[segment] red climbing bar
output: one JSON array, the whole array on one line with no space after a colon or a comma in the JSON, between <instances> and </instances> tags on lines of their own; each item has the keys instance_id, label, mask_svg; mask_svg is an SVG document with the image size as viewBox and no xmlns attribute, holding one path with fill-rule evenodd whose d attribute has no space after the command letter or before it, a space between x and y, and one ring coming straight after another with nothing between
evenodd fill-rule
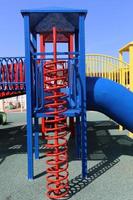
<instances>
[{"instance_id":1,"label":"red climbing bar","mask_svg":"<svg viewBox=\"0 0 133 200\"><path fill-rule=\"evenodd\" d=\"M57 35L56 31L56 27L53 27L53 50L54 56L54 60L55 62L57 58L56 51L57 47L56 40Z\"/></svg>"},{"instance_id":2,"label":"red climbing bar","mask_svg":"<svg viewBox=\"0 0 133 200\"><path fill-rule=\"evenodd\" d=\"M45 98L45 109L45 113L47 117L45 121L45 138L47 142L45 146L49 149L47 153L46 151L47 161L47 196L52 199L59 199L63 197L65 197L68 192L68 164L67 141L66 137L67 133L66 127L67 129L66 115L65 117L63 113L67 110L67 101L65 100L66 94L63 92L61 92L61 88L65 88L67 85L67 74L66 61L58 61L56 55L56 29L57 28L53 27L53 38L54 60L49 62L45 63L44 68L44 91L48 94Z\"/></svg>"},{"instance_id":3,"label":"red climbing bar","mask_svg":"<svg viewBox=\"0 0 133 200\"><path fill-rule=\"evenodd\" d=\"M69 120L69 126L72 137L74 137L75 133L74 121L74 117L70 117ZM73 38L74 40L73 35L74 34L70 34L69 39L68 50L69 52L73 52L74 51ZM73 58L73 55L71 54L70 53L69 58Z\"/></svg>"},{"instance_id":4,"label":"red climbing bar","mask_svg":"<svg viewBox=\"0 0 133 200\"><path fill-rule=\"evenodd\" d=\"M45 52L45 39L43 34L41 34L40 37L40 50L41 54L43 52ZM42 128L41 126L42 132L42 138L44 141L45 137L45 118L42 118ZM44 58L45 58L45 55L42 55L39 57Z\"/></svg>"}]
</instances>

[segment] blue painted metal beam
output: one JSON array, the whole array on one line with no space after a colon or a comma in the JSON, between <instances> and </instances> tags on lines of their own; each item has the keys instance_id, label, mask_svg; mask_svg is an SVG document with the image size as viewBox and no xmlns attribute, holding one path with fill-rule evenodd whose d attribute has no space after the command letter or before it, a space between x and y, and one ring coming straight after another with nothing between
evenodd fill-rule
<instances>
[{"instance_id":1,"label":"blue painted metal beam","mask_svg":"<svg viewBox=\"0 0 133 200\"><path fill-rule=\"evenodd\" d=\"M80 115L81 115L81 110L79 109L68 109L68 110L64 112L64 115L68 117L76 117ZM47 117L50 115L45 114L44 111L45 110L38 112L37 112L34 114L36 117L41 118Z\"/></svg>"},{"instance_id":2,"label":"blue painted metal beam","mask_svg":"<svg viewBox=\"0 0 133 200\"><path fill-rule=\"evenodd\" d=\"M84 14L85 17L87 13L87 10L83 9L73 9L59 8L46 8L45 10L43 9L37 9L31 10L29 9L21 10L22 15L25 16L25 14L29 14L28 15L36 13L36 14L41 13L70 13L71 14L75 13L82 14L80 13Z\"/></svg>"},{"instance_id":3,"label":"blue painted metal beam","mask_svg":"<svg viewBox=\"0 0 133 200\"><path fill-rule=\"evenodd\" d=\"M60 55L78 55L80 53L78 52L58 52L55 54ZM53 52L35 52L37 53L33 53L33 55L53 55Z\"/></svg>"},{"instance_id":4,"label":"blue painted metal beam","mask_svg":"<svg viewBox=\"0 0 133 200\"><path fill-rule=\"evenodd\" d=\"M35 129L34 132L34 136L35 150L35 159L39 159L39 122L38 124L39 119L35 117L34 120Z\"/></svg>"},{"instance_id":5,"label":"blue painted metal beam","mask_svg":"<svg viewBox=\"0 0 133 200\"><path fill-rule=\"evenodd\" d=\"M38 118L35 117L34 120L34 143L35 155L35 159L39 159L39 125ZM33 106L35 106L37 99L36 100L37 92L38 88L37 88L38 86L37 81L38 81L35 77L36 77L38 73L36 64L34 62L34 70L35 76L34 76L35 79L33 88L34 90L34 94L35 94L33 98ZM34 47L33 50L34 53L38 52L37 51L37 35L34 33L32 33L32 41L31 41ZM36 59L36 54L35 57Z\"/></svg>"},{"instance_id":6,"label":"blue painted metal beam","mask_svg":"<svg viewBox=\"0 0 133 200\"><path fill-rule=\"evenodd\" d=\"M33 179L34 174L33 167L33 138L32 121L32 75L31 60L30 43L30 21L29 16L25 15L24 18L25 37L25 61L26 67L25 71L26 77L26 84L27 108L27 145L28 163L28 179Z\"/></svg>"},{"instance_id":7,"label":"blue painted metal beam","mask_svg":"<svg viewBox=\"0 0 133 200\"><path fill-rule=\"evenodd\" d=\"M87 176L87 129L86 112L86 81L85 64L85 17L84 15L80 15L79 18L79 46L80 50L79 63L79 78L81 90L81 109L81 127L82 133L81 137L82 149L82 174L83 178Z\"/></svg>"},{"instance_id":8,"label":"blue painted metal beam","mask_svg":"<svg viewBox=\"0 0 133 200\"><path fill-rule=\"evenodd\" d=\"M75 136L76 150L76 158L79 159L80 159L81 155L81 131L80 120L80 116L76 117L76 132Z\"/></svg>"},{"instance_id":9,"label":"blue painted metal beam","mask_svg":"<svg viewBox=\"0 0 133 200\"><path fill-rule=\"evenodd\" d=\"M75 79L76 78L75 82L76 90L76 108L78 105L78 90L77 92L78 88L77 73L77 69L78 63L79 59L78 61L79 52L79 31L77 30L75 30L75 51L78 52L77 56L76 54L75 57L75 77L76 75Z\"/></svg>"}]
</instances>

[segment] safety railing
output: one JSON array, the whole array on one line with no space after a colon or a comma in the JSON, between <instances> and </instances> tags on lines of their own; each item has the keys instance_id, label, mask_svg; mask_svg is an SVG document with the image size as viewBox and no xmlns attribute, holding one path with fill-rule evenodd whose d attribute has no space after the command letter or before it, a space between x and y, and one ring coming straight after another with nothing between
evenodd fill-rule
<instances>
[{"instance_id":1,"label":"safety railing","mask_svg":"<svg viewBox=\"0 0 133 200\"><path fill-rule=\"evenodd\" d=\"M130 81L129 76L130 78L129 72L130 74L129 64L121 61L118 59L114 57L109 56L100 54L87 54L86 57L86 72L87 76L94 77L92 76L99 77L107 78L109 79L119 83L130 89Z\"/></svg>"},{"instance_id":2,"label":"safety railing","mask_svg":"<svg viewBox=\"0 0 133 200\"><path fill-rule=\"evenodd\" d=\"M25 89L25 70L24 57L8 57L4 58L0 58L0 92L11 92L24 91Z\"/></svg>"},{"instance_id":3,"label":"safety railing","mask_svg":"<svg viewBox=\"0 0 133 200\"><path fill-rule=\"evenodd\" d=\"M76 87L73 86L76 85L76 75L77 69L76 71L77 62L78 62L76 58L71 58L69 59L60 59L57 64L58 74L57 72L58 78L58 84L62 84L64 82L62 81L61 81L59 77L62 76L63 71L62 68L62 62L64 62L64 65L65 69L67 83L66 81L67 88L63 88L62 86L61 91L67 93L68 100L67 98L67 100L71 106L72 107L73 107L77 106L76 89L77 91ZM46 90L46 88L44 88L44 80L45 82L44 75L46 73L45 64L48 63L46 64L50 63L50 62L49 58L48 60L43 58L33 58L33 65L35 81L35 89L33 92L34 95L32 96L35 96L35 103L36 101L35 108L35 112L38 111L44 111L45 97L46 94L47 96L47 92L44 92L44 89ZM48 82L48 78L47 76L47 80Z\"/></svg>"}]
</instances>

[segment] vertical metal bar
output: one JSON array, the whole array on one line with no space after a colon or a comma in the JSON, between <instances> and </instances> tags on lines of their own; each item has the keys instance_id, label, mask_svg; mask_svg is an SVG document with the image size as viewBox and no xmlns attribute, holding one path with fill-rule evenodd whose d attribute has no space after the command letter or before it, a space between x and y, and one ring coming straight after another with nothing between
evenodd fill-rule
<instances>
[{"instance_id":1,"label":"vertical metal bar","mask_svg":"<svg viewBox=\"0 0 133 200\"><path fill-rule=\"evenodd\" d=\"M94 76L94 72L95 64L95 58L96 57L92 56L93 57L92 62L93 63L92 66L92 78Z\"/></svg>"},{"instance_id":2,"label":"vertical metal bar","mask_svg":"<svg viewBox=\"0 0 133 200\"><path fill-rule=\"evenodd\" d=\"M39 131L38 122L38 118L35 117L34 120L34 124L35 128L34 133L34 141L35 155L35 159L39 159ZM35 60L34 66L35 70L34 68L35 76L34 75L35 80L35 84L34 87L35 93L36 99L34 98L33 100L37 102L38 104L38 97L39 99L38 95L39 97L37 90L38 92L38 75L39 73L38 66L36 66L37 62ZM37 52L37 35L34 33L32 33L32 42L34 46L34 52ZM34 101L34 104L32 105L36 105Z\"/></svg>"},{"instance_id":3,"label":"vertical metal bar","mask_svg":"<svg viewBox=\"0 0 133 200\"><path fill-rule=\"evenodd\" d=\"M34 136L35 150L35 159L39 159L39 127L38 118L35 117L34 120L35 129L34 132L35 135Z\"/></svg>"},{"instance_id":4,"label":"vertical metal bar","mask_svg":"<svg viewBox=\"0 0 133 200\"><path fill-rule=\"evenodd\" d=\"M36 109L39 109L39 95L38 86L38 82L39 78L38 77L39 71L38 67L39 69L37 62L38 61L34 61L36 66L35 69L35 77L34 75L35 79L35 92L36 90L35 95L35 103Z\"/></svg>"},{"instance_id":5,"label":"vertical metal bar","mask_svg":"<svg viewBox=\"0 0 133 200\"><path fill-rule=\"evenodd\" d=\"M44 53L46 49L45 48L45 44L46 40L45 42L45 37L42 33L40 36L40 52L42 53L43 52ZM42 118L42 138L44 141L45 137L45 118ZM43 88L42 94L42 98L43 98L42 102L43 106L45 102L44 101L44 90ZM40 58L44 59L45 57L45 55L41 55ZM41 79L43 80L42 85L44 88L44 77ZM43 69L41 69L43 73L41 74L45 74L44 73Z\"/></svg>"},{"instance_id":6,"label":"vertical metal bar","mask_svg":"<svg viewBox=\"0 0 133 200\"><path fill-rule=\"evenodd\" d=\"M72 137L76 136L75 135L74 119L74 117L70 117L69 120L69 125ZM70 34L69 39L68 47L68 51L71 53L74 51L73 42L73 34ZM70 96L71 94L70 98L73 98L74 96L74 88L75 90L74 85L71 85L70 91L71 89L71 92ZM71 54L69 56L69 60L73 58L73 55ZM71 60L69 67L73 67L72 62ZM71 70L72 71L74 72L72 73L75 73L75 71ZM72 81L73 84L76 82ZM75 77L72 77L72 78L73 79ZM75 76L74 75L74 74L71 75ZM75 98L74 99L75 101Z\"/></svg>"},{"instance_id":7,"label":"vertical metal bar","mask_svg":"<svg viewBox=\"0 0 133 200\"><path fill-rule=\"evenodd\" d=\"M125 85L127 88L128 84L128 69L129 68L125 67L126 71L126 81Z\"/></svg>"},{"instance_id":8,"label":"vertical metal bar","mask_svg":"<svg viewBox=\"0 0 133 200\"><path fill-rule=\"evenodd\" d=\"M93 64L93 56L91 54L90 61L91 61L90 64L90 76L92 77L93 76L92 72Z\"/></svg>"},{"instance_id":9,"label":"vertical metal bar","mask_svg":"<svg viewBox=\"0 0 133 200\"><path fill-rule=\"evenodd\" d=\"M75 30L75 52L79 52L79 38L78 40L79 36L78 30ZM78 60L78 56L80 55L76 55L75 66L75 76L77 77L77 70ZM78 104L77 105L78 101L77 96L77 88L74 90L76 90L76 98L75 100L76 104L76 108ZM75 83L76 88L77 86L77 78L76 77Z\"/></svg>"},{"instance_id":10,"label":"vertical metal bar","mask_svg":"<svg viewBox=\"0 0 133 200\"><path fill-rule=\"evenodd\" d=\"M80 154L81 150L81 129L79 128L80 124L79 126L80 121L80 117L76 117L76 135L75 133L76 139L75 137L76 145L76 152L77 158L80 158L81 156ZM79 52L79 32L77 29L75 32L75 51L78 52ZM77 58L75 61L75 72L76 74L75 74L77 78L77 67L78 61L78 56L76 56ZM78 93L77 92L77 87L76 89L76 106L78 105L78 101L77 97ZM77 86L78 84L77 79L76 77L75 85ZM80 145L78 145L79 143Z\"/></svg>"},{"instance_id":11,"label":"vertical metal bar","mask_svg":"<svg viewBox=\"0 0 133 200\"><path fill-rule=\"evenodd\" d=\"M53 49L54 61L58 60L57 59L57 44L56 40L57 38L56 27L53 27Z\"/></svg>"},{"instance_id":12,"label":"vertical metal bar","mask_svg":"<svg viewBox=\"0 0 133 200\"><path fill-rule=\"evenodd\" d=\"M76 117L76 132L75 136L76 150L76 157L78 160L81 156L81 132L80 121L80 117L78 117L80 116Z\"/></svg>"},{"instance_id":13,"label":"vertical metal bar","mask_svg":"<svg viewBox=\"0 0 133 200\"><path fill-rule=\"evenodd\" d=\"M26 15L24 17L25 38L25 56L26 70L25 68L26 76L26 84L27 108L27 145L28 163L28 179L33 179L33 173L34 175L33 168L33 138L32 121L32 73L31 60L30 43L30 22L29 17L30 16Z\"/></svg>"},{"instance_id":14,"label":"vertical metal bar","mask_svg":"<svg viewBox=\"0 0 133 200\"><path fill-rule=\"evenodd\" d=\"M87 130L86 113L86 82L85 65L85 28L84 19L85 21L84 15L80 15L79 18L79 44L80 50L79 67L79 72L80 78L79 76L81 87L81 106L81 128L82 132L81 136L82 150L82 176L85 177L87 176Z\"/></svg>"},{"instance_id":15,"label":"vertical metal bar","mask_svg":"<svg viewBox=\"0 0 133 200\"><path fill-rule=\"evenodd\" d=\"M32 94L33 92L32 103L33 107L35 107L36 97L37 95L38 97L38 87L36 90L36 84L37 84L35 76L39 76L38 75L36 72L36 65L39 64L35 62L35 59L32 63L32 80L35 79L35 81L33 81L32 86ZM37 35L34 33L32 33L32 35L30 43L33 44L34 48L33 47L33 52L31 53L36 53L37 51ZM34 54L34 58L37 58L36 54L35 56Z\"/></svg>"}]
</instances>

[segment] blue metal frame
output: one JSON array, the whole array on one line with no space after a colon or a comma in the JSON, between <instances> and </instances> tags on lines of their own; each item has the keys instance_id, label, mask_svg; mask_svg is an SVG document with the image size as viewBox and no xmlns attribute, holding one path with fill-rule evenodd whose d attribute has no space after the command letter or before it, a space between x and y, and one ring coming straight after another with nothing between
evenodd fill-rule
<instances>
[{"instance_id":1,"label":"blue metal frame","mask_svg":"<svg viewBox=\"0 0 133 200\"><path fill-rule=\"evenodd\" d=\"M31 32L31 26L30 22L31 16L34 11L22 12L24 19L25 41L25 61L26 69L25 67L26 80L20 81L20 74L18 65L15 73L18 73L18 82L14 81L15 74L14 69L15 63L22 63L24 68L24 58L20 57L0 58L0 75L1 73L5 81L3 81L1 75L0 78L1 82L0 85L1 87L0 92L5 92L5 85L6 87L6 91L21 92L20 94L25 93L25 84L26 82L27 105L27 144L28 166L28 179L33 179L34 175L33 158L33 143L34 145L35 155L35 159L39 159L39 117L46 117L44 110L44 89L43 70L44 62L49 58L43 59L37 58L41 55L53 55L53 52L47 53L41 53L37 52L37 32ZM61 55L63 56L68 55L68 58L60 58L58 59L66 60L69 64L69 69L68 71L72 72L70 88L65 88L66 92L68 95L69 108L64 114L69 117L76 117L76 154L79 159L80 155L82 158L82 176L85 177L87 176L87 133L86 110L86 85L85 62L85 18L87 11L81 10L59 10L56 12L62 13L71 13L76 12L77 17L79 15L78 19L79 25L75 29L75 52L58 52L57 55ZM10 81L8 81L8 73L9 63L11 63L12 68ZM44 12L48 13L48 11L41 10L36 12L38 13ZM74 55L75 57L70 60L69 55ZM5 68L4 74L2 74L2 69L3 65ZM33 117L34 119L34 131L33 128ZM38 65L38 59L41 62ZM71 62L73 62L73 66L71 66ZM51 13L55 12L52 9ZM15 88L16 84L18 87ZM33 140L33 135L34 137L34 143Z\"/></svg>"},{"instance_id":2,"label":"blue metal frame","mask_svg":"<svg viewBox=\"0 0 133 200\"><path fill-rule=\"evenodd\" d=\"M58 52L55 54L60 55L79 55L79 52ZM35 52L37 53L33 53L33 55L40 56L41 55L45 56L46 55L53 55L53 52ZM42 59L44 59L43 57Z\"/></svg>"},{"instance_id":3,"label":"blue metal frame","mask_svg":"<svg viewBox=\"0 0 133 200\"><path fill-rule=\"evenodd\" d=\"M76 150L76 157L79 159L81 156L81 131L80 120L80 116L79 116L77 117L76 118L76 132L75 136ZM79 31L77 30L75 30L75 51L78 52L79 52ZM78 79L76 76L76 83L75 83L77 87L76 90L78 90L77 94L78 96L78 92L80 91L80 85L77 79ZM78 61L80 60L75 60L75 64L76 68L78 65ZM76 105L79 105L79 95L78 98L75 100L77 100ZM76 55L76 58L79 58L79 55ZM76 75L77 77L77 74Z\"/></svg>"},{"instance_id":4,"label":"blue metal frame","mask_svg":"<svg viewBox=\"0 0 133 200\"><path fill-rule=\"evenodd\" d=\"M35 130L34 128L34 136L35 150L35 159L39 159L39 120L36 116L34 119Z\"/></svg>"},{"instance_id":5,"label":"blue metal frame","mask_svg":"<svg viewBox=\"0 0 133 200\"><path fill-rule=\"evenodd\" d=\"M34 134L33 132L34 136L34 145L35 159L39 159L39 124L38 120L39 121L37 117L34 117ZM31 38L30 45L31 45L33 49L32 50L32 57L34 54L34 60L37 56L35 54L37 51L37 35L34 33L32 33L31 36L32 36ZM36 97L35 99L37 89L39 89L35 86L37 86L37 82L36 78L35 78L37 74L36 71L37 73L36 68L36 64L37 63L33 62L34 70L35 77L34 75L35 82L34 80L32 84L34 84L33 89L34 92L33 105L34 103L33 107L35 107Z\"/></svg>"},{"instance_id":6,"label":"blue metal frame","mask_svg":"<svg viewBox=\"0 0 133 200\"><path fill-rule=\"evenodd\" d=\"M31 57L30 40L30 17L27 15L25 15L24 18L25 37L25 61L26 67L25 71L26 77L26 84L27 108L27 145L28 163L28 179L33 179L34 172L33 167L33 138L32 121L32 76L31 61Z\"/></svg>"},{"instance_id":7,"label":"blue metal frame","mask_svg":"<svg viewBox=\"0 0 133 200\"><path fill-rule=\"evenodd\" d=\"M77 116L76 119L76 132L75 136L76 150L76 158L79 159L80 159L81 155L81 131L80 120L80 116Z\"/></svg>"},{"instance_id":8,"label":"blue metal frame","mask_svg":"<svg viewBox=\"0 0 133 200\"><path fill-rule=\"evenodd\" d=\"M82 147L81 145L82 151L82 174L83 178L87 176L87 129L86 112L86 84L85 61L85 17L84 15L80 15L79 18L79 50L80 54L79 59L79 75L81 91L81 128L82 132L81 139Z\"/></svg>"},{"instance_id":9,"label":"blue metal frame","mask_svg":"<svg viewBox=\"0 0 133 200\"><path fill-rule=\"evenodd\" d=\"M38 13L76 13L80 14L83 13L85 17L87 13L87 10L85 9L69 9L63 8L57 9L59 8L55 9L57 8L49 8L47 9L43 10L45 9L38 9L40 10L36 9L38 10L34 9L36 10L31 9L33 10L27 9L21 10L22 15Z\"/></svg>"},{"instance_id":10,"label":"blue metal frame","mask_svg":"<svg viewBox=\"0 0 133 200\"><path fill-rule=\"evenodd\" d=\"M44 102L44 96L45 96L43 88L43 80L40 71L42 71L44 62L50 58L41 59L37 57L41 55L53 55L53 53L41 53L37 52L37 43L36 32L31 34L30 30L33 25L29 23L32 16L36 18L39 13L54 13L55 11L58 13L76 13L77 18L78 22L78 27L75 27L75 52L58 52L57 55L68 55L68 58L64 58L64 60L68 60L70 64L69 55L75 55L75 58L73 58L73 62L75 66L73 70L72 83L73 87L75 86L76 88L69 88L68 97L69 102L73 103L71 100L71 96L75 102L76 101L75 105L71 106L64 114L70 117L76 117L77 133L76 137L77 155L78 159L81 154L82 160L82 176L85 177L87 176L87 137L86 106L86 85L85 62L85 27L84 23L87 12L86 10L57 10L59 11L53 10L41 10L33 11L26 10L21 12L24 17L25 31L25 49L26 61L25 59L26 65L26 82L27 104L27 140L28 162L28 178L33 179L34 172L33 171L33 136L32 119L34 116L34 136L35 154L35 158L38 159L39 157L39 129L38 118L42 117L46 117L43 106ZM38 59L41 62L38 65ZM39 88L37 88L37 82L39 85ZM37 90L43 90L43 93ZM39 84L37 80L40 80ZM40 86L42 82L42 87ZM40 99L43 98L43 100Z\"/></svg>"}]
</instances>

